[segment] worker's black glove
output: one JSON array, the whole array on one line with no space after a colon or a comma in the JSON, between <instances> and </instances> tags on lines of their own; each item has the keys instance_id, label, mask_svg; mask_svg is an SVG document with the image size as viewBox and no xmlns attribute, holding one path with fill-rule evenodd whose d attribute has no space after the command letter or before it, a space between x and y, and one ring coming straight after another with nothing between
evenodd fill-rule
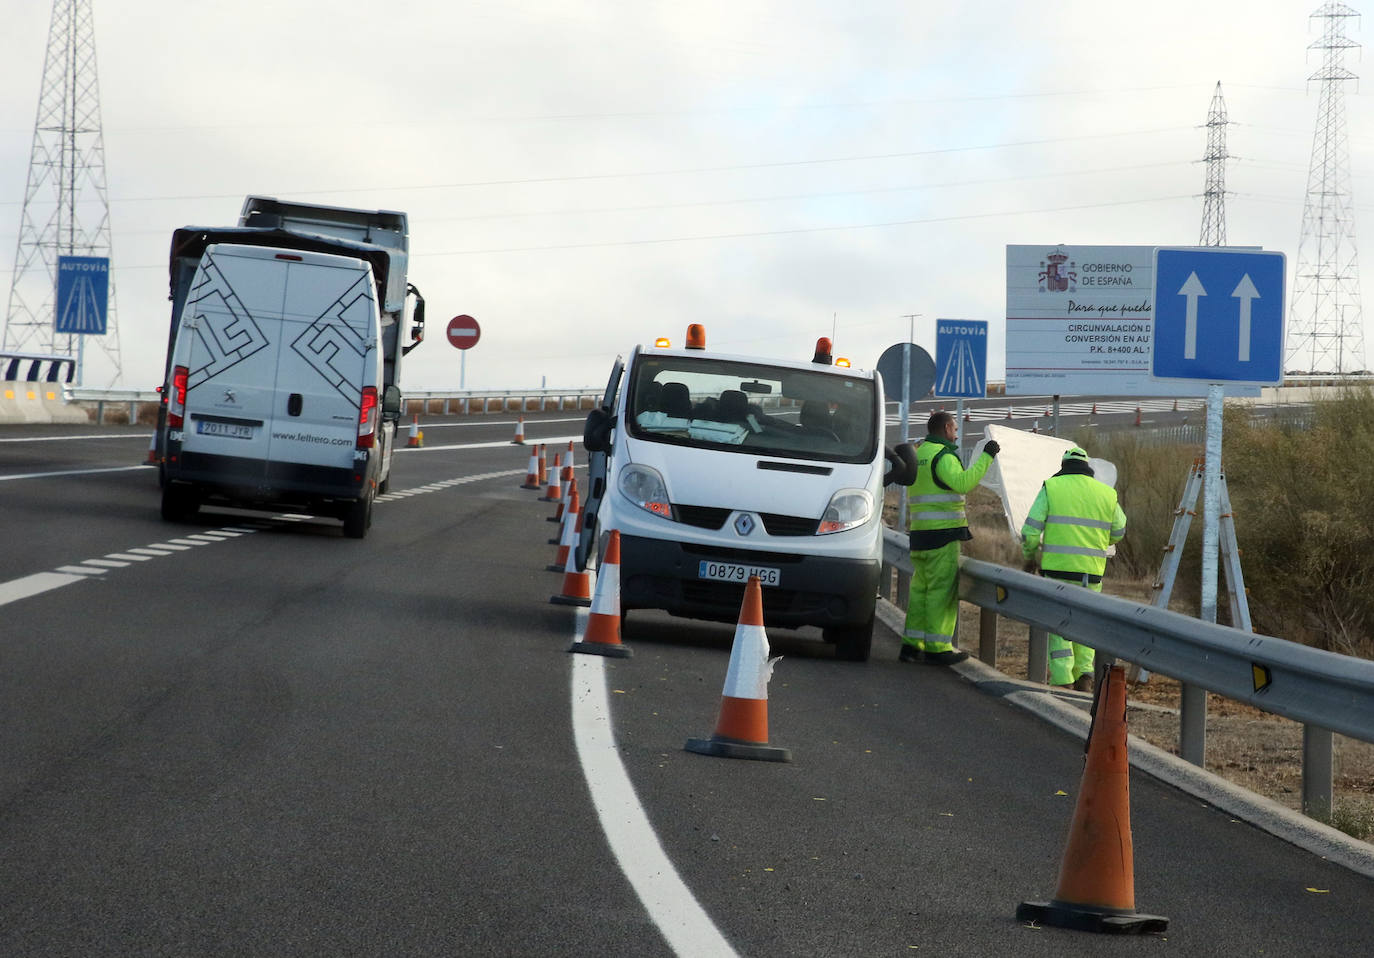
<instances>
[{"instance_id":1,"label":"worker's black glove","mask_svg":"<svg viewBox=\"0 0 1374 958\"><path fill-rule=\"evenodd\" d=\"M994 458L997 456L1000 451L1000 444L995 440L989 440L985 445L983 451Z\"/></svg>"},{"instance_id":2,"label":"worker's black glove","mask_svg":"<svg viewBox=\"0 0 1374 958\"><path fill-rule=\"evenodd\" d=\"M1037 566L1035 558L1031 558L1024 561L1022 571L1031 574L1037 574Z\"/></svg>"}]
</instances>

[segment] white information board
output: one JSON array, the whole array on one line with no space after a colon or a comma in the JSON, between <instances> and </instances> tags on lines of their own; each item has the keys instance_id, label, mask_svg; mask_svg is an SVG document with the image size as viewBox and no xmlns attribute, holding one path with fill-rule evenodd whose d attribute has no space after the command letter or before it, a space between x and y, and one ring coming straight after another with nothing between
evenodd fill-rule
<instances>
[{"instance_id":1,"label":"white information board","mask_svg":"<svg viewBox=\"0 0 1374 958\"><path fill-rule=\"evenodd\" d=\"M1008 395L1038 395L1205 396L1205 384L1158 380L1151 375L1154 321L1153 246L1068 246L1047 244L1006 246L1006 391Z\"/></svg>"}]
</instances>

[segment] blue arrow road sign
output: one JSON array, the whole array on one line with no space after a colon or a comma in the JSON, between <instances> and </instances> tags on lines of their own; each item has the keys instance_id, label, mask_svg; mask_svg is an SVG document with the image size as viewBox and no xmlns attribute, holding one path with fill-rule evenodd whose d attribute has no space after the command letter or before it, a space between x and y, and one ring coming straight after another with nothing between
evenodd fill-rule
<instances>
[{"instance_id":1,"label":"blue arrow road sign","mask_svg":"<svg viewBox=\"0 0 1374 958\"><path fill-rule=\"evenodd\" d=\"M1285 290L1285 255L1276 251L1244 251L1213 248L1159 248L1155 253L1153 375L1158 378L1258 385L1279 384L1283 377Z\"/></svg>"},{"instance_id":2,"label":"blue arrow road sign","mask_svg":"<svg viewBox=\"0 0 1374 958\"><path fill-rule=\"evenodd\" d=\"M109 259L104 257L59 256L57 281L54 332L58 334L74 334L105 335L107 331L107 307Z\"/></svg>"},{"instance_id":3,"label":"blue arrow road sign","mask_svg":"<svg viewBox=\"0 0 1374 958\"><path fill-rule=\"evenodd\" d=\"M987 321L954 320L938 319L936 325L936 372L935 395L944 398L983 398L986 394L987 343L988 325Z\"/></svg>"}]
</instances>

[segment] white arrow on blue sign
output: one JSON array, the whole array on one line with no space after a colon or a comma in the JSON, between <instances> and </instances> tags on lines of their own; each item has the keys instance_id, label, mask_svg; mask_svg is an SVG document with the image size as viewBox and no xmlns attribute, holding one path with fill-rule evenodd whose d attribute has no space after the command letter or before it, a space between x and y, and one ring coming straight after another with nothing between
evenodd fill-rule
<instances>
[{"instance_id":1,"label":"white arrow on blue sign","mask_svg":"<svg viewBox=\"0 0 1374 958\"><path fill-rule=\"evenodd\" d=\"M944 398L983 398L986 394L986 376L988 323L983 321L938 319L936 325L936 370L935 395Z\"/></svg>"},{"instance_id":2,"label":"white arrow on blue sign","mask_svg":"<svg viewBox=\"0 0 1374 958\"><path fill-rule=\"evenodd\" d=\"M1156 378L1257 385L1279 384L1283 378L1286 257L1282 252L1193 247L1189 248L1162 248L1155 250L1154 320L1152 373Z\"/></svg>"}]
</instances>

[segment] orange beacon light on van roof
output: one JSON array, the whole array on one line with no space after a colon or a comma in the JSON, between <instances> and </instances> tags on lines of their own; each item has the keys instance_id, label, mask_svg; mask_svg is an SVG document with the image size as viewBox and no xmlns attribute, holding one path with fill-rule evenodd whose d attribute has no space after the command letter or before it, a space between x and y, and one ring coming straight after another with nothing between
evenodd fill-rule
<instances>
[{"instance_id":1,"label":"orange beacon light on van roof","mask_svg":"<svg viewBox=\"0 0 1374 958\"><path fill-rule=\"evenodd\" d=\"M812 359L813 363L828 365L832 364L832 341L827 337L820 337L816 343L816 347L815 354Z\"/></svg>"},{"instance_id":2,"label":"orange beacon light on van roof","mask_svg":"<svg viewBox=\"0 0 1374 958\"><path fill-rule=\"evenodd\" d=\"M654 344L656 348L671 348L671 343L668 337L658 337Z\"/></svg>"},{"instance_id":3,"label":"orange beacon light on van roof","mask_svg":"<svg viewBox=\"0 0 1374 958\"><path fill-rule=\"evenodd\" d=\"M686 337L685 348L690 349L697 349L704 350L706 345L706 336L704 326L700 324L690 324L687 329Z\"/></svg>"}]
</instances>

